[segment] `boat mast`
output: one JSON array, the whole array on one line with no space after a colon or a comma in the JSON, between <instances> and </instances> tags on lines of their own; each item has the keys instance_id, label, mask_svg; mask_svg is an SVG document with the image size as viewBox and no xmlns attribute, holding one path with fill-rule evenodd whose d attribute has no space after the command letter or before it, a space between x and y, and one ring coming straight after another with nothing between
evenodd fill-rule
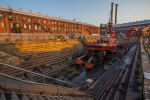
<instances>
[{"instance_id":1,"label":"boat mast","mask_svg":"<svg viewBox=\"0 0 150 100\"><path fill-rule=\"evenodd\" d=\"M111 36L113 33L113 7L114 3L111 3L111 17L110 15L111 19L109 19L108 27L109 31L108 32Z\"/></svg>"}]
</instances>

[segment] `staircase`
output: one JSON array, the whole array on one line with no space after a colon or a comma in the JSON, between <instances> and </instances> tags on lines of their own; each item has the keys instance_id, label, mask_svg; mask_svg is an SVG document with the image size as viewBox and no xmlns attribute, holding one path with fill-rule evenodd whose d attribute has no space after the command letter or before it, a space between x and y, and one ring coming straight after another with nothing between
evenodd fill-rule
<instances>
[{"instance_id":1,"label":"staircase","mask_svg":"<svg viewBox=\"0 0 150 100\"><path fill-rule=\"evenodd\" d=\"M91 97L81 96L73 95L69 95L65 94L58 96L60 95L52 94L54 95L50 94L42 94L28 93L24 93L20 91L19 93L15 91L12 89L7 91L3 91L2 87L0 85L0 100L93 100L93 98Z\"/></svg>"},{"instance_id":2,"label":"staircase","mask_svg":"<svg viewBox=\"0 0 150 100\"><path fill-rule=\"evenodd\" d=\"M22 80L18 78L2 73L0 73L0 100L93 100L93 96L88 94L84 91L81 91L74 88L68 88L56 85L47 84L43 83L39 83L30 81Z\"/></svg>"}]
</instances>

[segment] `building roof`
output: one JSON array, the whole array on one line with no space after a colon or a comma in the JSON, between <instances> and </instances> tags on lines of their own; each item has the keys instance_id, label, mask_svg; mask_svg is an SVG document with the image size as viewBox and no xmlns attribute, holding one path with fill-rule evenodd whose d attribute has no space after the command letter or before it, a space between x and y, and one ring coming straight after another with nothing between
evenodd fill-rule
<instances>
[{"instance_id":1,"label":"building roof","mask_svg":"<svg viewBox=\"0 0 150 100\"><path fill-rule=\"evenodd\" d=\"M70 20L62 18L52 16L40 14L34 13L30 11L31 12L29 12L22 10L14 9L13 7L13 9L9 7L0 6L0 10L10 12L22 14L31 16L40 17L48 19L52 19L62 21L73 23L76 23L89 26L97 27L99 26L94 25L81 22L76 21L74 20Z\"/></svg>"},{"instance_id":2,"label":"building roof","mask_svg":"<svg viewBox=\"0 0 150 100\"><path fill-rule=\"evenodd\" d=\"M114 25L114 28L118 27L131 26L139 25L146 24L150 24L150 19L146 20L145 20L133 22L126 23Z\"/></svg>"},{"instance_id":3,"label":"building roof","mask_svg":"<svg viewBox=\"0 0 150 100\"><path fill-rule=\"evenodd\" d=\"M116 32L122 32L123 33L128 31L128 29L121 29L119 30L113 30ZM142 28L138 28L138 31L142 31L144 29Z\"/></svg>"}]
</instances>

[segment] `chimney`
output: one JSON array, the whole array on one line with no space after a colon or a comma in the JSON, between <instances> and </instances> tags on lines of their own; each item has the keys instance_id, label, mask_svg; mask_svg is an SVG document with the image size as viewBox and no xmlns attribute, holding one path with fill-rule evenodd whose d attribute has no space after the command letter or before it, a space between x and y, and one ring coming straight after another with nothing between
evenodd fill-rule
<instances>
[{"instance_id":1,"label":"chimney","mask_svg":"<svg viewBox=\"0 0 150 100\"><path fill-rule=\"evenodd\" d=\"M111 6L111 24L113 21L113 7L114 3L112 1Z\"/></svg>"},{"instance_id":2,"label":"chimney","mask_svg":"<svg viewBox=\"0 0 150 100\"><path fill-rule=\"evenodd\" d=\"M116 4L115 15L115 26L117 23L117 14L118 8L118 4Z\"/></svg>"}]
</instances>

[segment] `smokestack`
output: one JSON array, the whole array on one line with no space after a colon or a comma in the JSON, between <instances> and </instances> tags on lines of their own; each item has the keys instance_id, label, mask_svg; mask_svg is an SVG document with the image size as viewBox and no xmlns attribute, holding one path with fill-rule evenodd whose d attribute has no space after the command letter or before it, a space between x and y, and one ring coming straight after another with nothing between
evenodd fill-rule
<instances>
[{"instance_id":1,"label":"smokestack","mask_svg":"<svg viewBox=\"0 0 150 100\"><path fill-rule=\"evenodd\" d=\"M115 15L115 26L117 23L117 14L118 8L118 4L116 4Z\"/></svg>"},{"instance_id":2,"label":"smokestack","mask_svg":"<svg viewBox=\"0 0 150 100\"><path fill-rule=\"evenodd\" d=\"M113 21L113 7L114 3L112 1L111 6L111 24Z\"/></svg>"}]
</instances>

